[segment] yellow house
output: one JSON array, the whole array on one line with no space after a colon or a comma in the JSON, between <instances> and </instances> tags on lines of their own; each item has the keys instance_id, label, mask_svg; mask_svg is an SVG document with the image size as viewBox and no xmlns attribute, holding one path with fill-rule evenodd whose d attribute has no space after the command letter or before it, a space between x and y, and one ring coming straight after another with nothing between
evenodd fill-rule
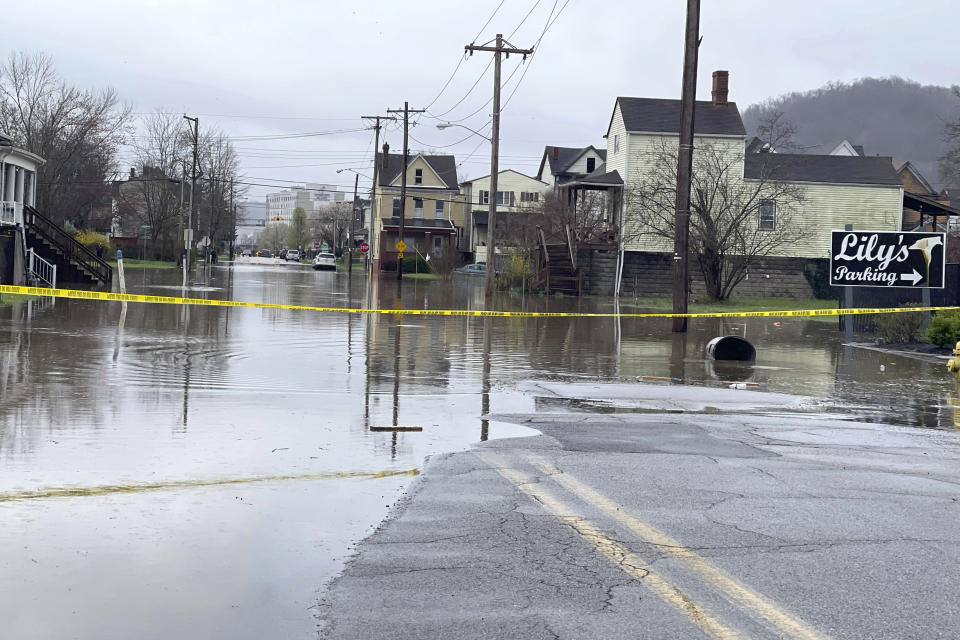
<instances>
[{"instance_id":1,"label":"yellow house","mask_svg":"<svg viewBox=\"0 0 960 640\"><path fill-rule=\"evenodd\" d=\"M465 252L473 253L475 262L486 262L487 258L486 252L489 206L491 197L490 188L490 174L484 177L462 182L461 189L467 208L467 238L463 244ZM545 195L550 187L548 183L510 169L498 172L498 189L496 194L497 210L500 214L517 213L541 206ZM502 227L502 222L496 226Z\"/></svg>"},{"instance_id":2,"label":"yellow house","mask_svg":"<svg viewBox=\"0 0 960 640\"><path fill-rule=\"evenodd\" d=\"M406 201L403 205L405 258L418 255L436 257L458 251L458 239L464 234L464 199L460 194L455 157L451 155L430 155L419 153L410 153L406 166ZM374 270L395 269L398 253L396 246L400 238L401 192L404 171L402 154L390 154L388 145L384 145L384 152L376 155L378 179L375 192L377 219L373 220L373 235L371 242Z\"/></svg>"}]
</instances>

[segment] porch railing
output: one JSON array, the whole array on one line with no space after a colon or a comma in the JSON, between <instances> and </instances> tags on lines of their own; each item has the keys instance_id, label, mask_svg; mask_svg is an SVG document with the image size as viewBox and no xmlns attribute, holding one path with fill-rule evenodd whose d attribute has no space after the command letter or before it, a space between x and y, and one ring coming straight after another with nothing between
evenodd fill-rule
<instances>
[{"instance_id":1,"label":"porch railing","mask_svg":"<svg viewBox=\"0 0 960 640\"><path fill-rule=\"evenodd\" d=\"M20 203L9 201L0 202L0 224L17 225L22 223L23 219L23 205Z\"/></svg>"}]
</instances>

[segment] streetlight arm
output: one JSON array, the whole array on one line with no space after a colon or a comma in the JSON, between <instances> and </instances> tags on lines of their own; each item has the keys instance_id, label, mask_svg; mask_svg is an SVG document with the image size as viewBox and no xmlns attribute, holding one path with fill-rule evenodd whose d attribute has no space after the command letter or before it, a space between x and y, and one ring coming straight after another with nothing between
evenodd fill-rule
<instances>
[{"instance_id":1,"label":"streetlight arm","mask_svg":"<svg viewBox=\"0 0 960 640\"><path fill-rule=\"evenodd\" d=\"M492 139L477 131L464 125L450 122L444 123L438 123L436 126L437 128L442 130L451 127L459 127L465 129L478 136L488 141L488 142L492 142Z\"/></svg>"}]
</instances>

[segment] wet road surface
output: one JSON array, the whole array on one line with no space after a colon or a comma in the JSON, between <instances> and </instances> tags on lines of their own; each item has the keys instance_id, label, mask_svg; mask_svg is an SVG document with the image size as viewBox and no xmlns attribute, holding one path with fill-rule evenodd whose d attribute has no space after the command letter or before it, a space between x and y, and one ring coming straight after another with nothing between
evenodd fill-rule
<instances>
[{"instance_id":1,"label":"wet road surface","mask_svg":"<svg viewBox=\"0 0 960 640\"><path fill-rule=\"evenodd\" d=\"M800 319L693 322L690 336L673 338L667 321L596 319L494 319L394 316L362 317L277 310L201 308L40 299L0 304L0 586L0 616L12 637L140 638L261 637L309 638L316 631L316 604L324 584L339 571L352 543L366 536L417 474L426 456L462 450L481 440L533 435L529 427L482 416L549 410L625 411L617 403L523 392L522 381L632 381L641 376L668 376L713 386L733 375L761 383L761 389L820 397L817 407L837 417L952 430L957 385L940 364L841 346L835 323ZM361 274L315 272L304 266L250 262L210 269L187 293L191 296L326 306L367 306L367 296L379 308L482 308L482 285L471 280L382 282L368 288ZM707 340L727 332L745 336L758 347L758 363L748 370L720 371L702 356ZM605 300L513 296L498 300L499 309L611 311ZM129 270L129 291L176 296L180 275L174 271ZM371 425L422 425L421 433L372 432Z\"/></svg>"}]
</instances>

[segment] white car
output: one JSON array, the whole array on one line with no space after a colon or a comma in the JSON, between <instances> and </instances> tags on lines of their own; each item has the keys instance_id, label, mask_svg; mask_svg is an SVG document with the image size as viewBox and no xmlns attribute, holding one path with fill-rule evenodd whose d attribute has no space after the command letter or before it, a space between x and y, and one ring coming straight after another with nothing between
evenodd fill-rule
<instances>
[{"instance_id":1,"label":"white car","mask_svg":"<svg viewBox=\"0 0 960 640\"><path fill-rule=\"evenodd\" d=\"M331 253L318 253L312 263L313 269L318 270L336 270L335 256Z\"/></svg>"},{"instance_id":2,"label":"white car","mask_svg":"<svg viewBox=\"0 0 960 640\"><path fill-rule=\"evenodd\" d=\"M296 261L300 261L300 254L299 250L288 250L285 255L285 260L289 261L291 260Z\"/></svg>"}]
</instances>

